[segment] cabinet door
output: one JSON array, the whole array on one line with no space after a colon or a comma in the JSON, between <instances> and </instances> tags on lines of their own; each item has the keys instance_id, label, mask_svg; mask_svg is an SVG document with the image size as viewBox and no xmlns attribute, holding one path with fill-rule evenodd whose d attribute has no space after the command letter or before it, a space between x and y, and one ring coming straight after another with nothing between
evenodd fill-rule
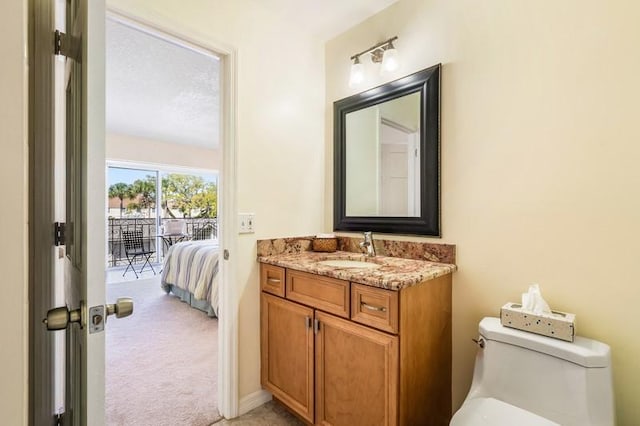
<instances>
[{"instance_id":1,"label":"cabinet door","mask_svg":"<svg viewBox=\"0 0 640 426\"><path fill-rule=\"evenodd\" d=\"M319 329L316 336L316 424L338 426L376 426L397 424L398 357L398 337L374 330L334 316L316 311L316 318L319 322Z\"/></svg>"},{"instance_id":2,"label":"cabinet door","mask_svg":"<svg viewBox=\"0 0 640 426\"><path fill-rule=\"evenodd\" d=\"M314 386L314 338L311 326L313 317L313 309L261 292L261 385L302 417L312 423L314 422L314 400L313 396Z\"/></svg>"}]
</instances>

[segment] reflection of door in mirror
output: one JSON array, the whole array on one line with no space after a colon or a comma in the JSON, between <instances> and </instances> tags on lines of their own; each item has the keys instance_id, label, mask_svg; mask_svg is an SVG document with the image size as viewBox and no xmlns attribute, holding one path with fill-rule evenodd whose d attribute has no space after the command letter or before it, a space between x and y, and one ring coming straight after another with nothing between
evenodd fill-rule
<instances>
[{"instance_id":1,"label":"reflection of door in mirror","mask_svg":"<svg viewBox=\"0 0 640 426\"><path fill-rule=\"evenodd\" d=\"M378 211L381 216L396 217L414 217L419 216L419 169L418 133L413 129L408 128L398 123L382 117L380 121L380 187L379 206Z\"/></svg>"}]
</instances>

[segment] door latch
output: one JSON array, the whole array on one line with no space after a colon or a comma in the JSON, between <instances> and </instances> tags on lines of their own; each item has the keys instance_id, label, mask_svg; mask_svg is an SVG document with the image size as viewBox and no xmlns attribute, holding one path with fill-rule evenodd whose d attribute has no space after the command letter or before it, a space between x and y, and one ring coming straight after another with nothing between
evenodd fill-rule
<instances>
[{"instance_id":1,"label":"door latch","mask_svg":"<svg viewBox=\"0 0 640 426\"><path fill-rule=\"evenodd\" d=\"M91 334L104 331L105 324L105 308L102 304L97 306L94 306L89 309L89 333Z\"/></svg>"},{"instance_id":2,"label":"door latch","mask_svg":"<svg viewBox=\"0 0 640 426\"><path fill-rule=\"evenodd\" d=\"M115 304L111 304L94 306L89 309L89 333L96 333L104 331L106 320L109 315L114 315L118 318L127 317L133 313L134 304L133 299L126 297L119 297Z\"/></svg>"}]
</instances>

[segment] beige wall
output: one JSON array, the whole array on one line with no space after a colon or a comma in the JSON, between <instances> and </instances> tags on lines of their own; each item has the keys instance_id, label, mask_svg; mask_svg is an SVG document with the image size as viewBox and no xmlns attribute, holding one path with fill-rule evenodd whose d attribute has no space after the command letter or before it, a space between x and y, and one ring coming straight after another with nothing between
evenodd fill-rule
<instances>
[{"instance_id":1,"label":"beige wall","mask_svg":"<svg viewBox=\"0 0 640 426\"><path fill-rule=\"evenodd\" d=\"M577 313L577 333L607 342L612 348L617 411L619 425L640 425L640 344L638 339L640 286L635 270L639 263L640 211L640 128L638 121L640 90L640 56L637 44L640 39L640 3L627 1L497 1L403 0L329 42L326 49L326 168L327 178L325 228L331 228L331 102L356 92L348 88L349 56L391 36L398 35L397 45L403 66L391 79L442 62L442 241L457 244L459 271L454 274L453 382L455 408L462 402L471 380L475 348L470 339L476 335L478 321L484 316L495 316L504 302L517 300L530 282L538 282L553 308ZM369 87L386 81L375 74Z\"/></svg>"},{"instance_id":2,"label":"beige wall","mask_svg":"<svg viewBox=\"0 0 640 426\"><path fill-rule=\"evenodd\" d=\"M259 300L258 265L256 261L256 238L316 234L323 226L324 162L324 65L323 44L304 35L305 29L283 21L267 12L259 2L246 0L219 2L196 0L181 2L170 0L108 0L108 6L155 23L209 44L225 43L238 49L237 158L237 206L239 211L256 212L256 234L238 235L237 253L233 254L237 268L236 283L240 296L239 331L240 358L239 363L239 388L241 397L259 390Z\"/></svg>"},{"instance_id":3,"label":"beige wall","mask_svg":"<svg viewBox=\"0 0 640 426\"><path fill-rule=\"evenodd\" d=\"M125 161L144 164L165 165L202 169L219 170L221 163L220 151L213 149L192 145L169 143L129 135L113 133L106 133L106 160Z\"/></svg>"},{"instance_id":4,"label":"beige wall","mask_svg":"<svg viewBox=\"0 0 640 426\"><path fill-rule=\"evenodd\" d=\"M27 110L26 85L28 80L26 54L26 1L14 0L0 2L0 16L6 17L0 30L3 53L2 68L0 72L0 93L2 97L0 104L0 142L2 149L0 180L3 184L1 197L9 202L10 208L2 209L0 220L5 224L3 231L4 244L0 245L0 268L2 272L2 284L4 297L0 298L0 334L2 347L0 351L0 411L3 425L26 425L27 413L27 351L28 327L27 238L28 167L27 160Z\"/></svg>"}]
</instances>

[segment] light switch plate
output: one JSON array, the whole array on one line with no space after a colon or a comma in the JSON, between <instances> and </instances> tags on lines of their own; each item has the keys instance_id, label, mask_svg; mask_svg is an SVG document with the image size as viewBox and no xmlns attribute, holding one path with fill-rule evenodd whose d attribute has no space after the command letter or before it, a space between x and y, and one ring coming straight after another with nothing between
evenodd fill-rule
<instances>
[{"instance_id":1,"label":"light switch plate","mask_svg":"<svg viewBox=\"0 0 640 426\"><path fill-rule=\"evenodd\" d=\"M255 213L239 213L239 233L241 234L254 233L255 219Z\"/></svg>"}]
</instances>

